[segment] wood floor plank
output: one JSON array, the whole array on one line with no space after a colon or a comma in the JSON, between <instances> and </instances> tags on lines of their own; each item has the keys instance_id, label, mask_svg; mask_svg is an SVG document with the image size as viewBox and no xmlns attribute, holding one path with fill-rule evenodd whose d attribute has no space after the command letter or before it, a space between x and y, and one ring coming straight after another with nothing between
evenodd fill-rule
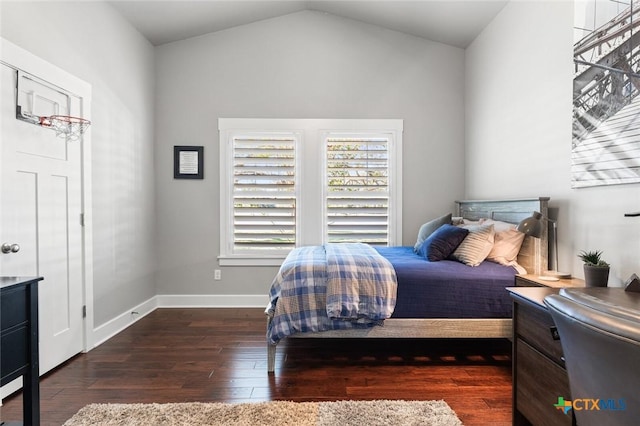
<instances>
[{"instance_id":1,"label":"wood floor plank","mask_svg":"<svg viewBox=\"0 0 640 426\"><path fill-rule=\"evenodd\" d=\"M504 426L511 423L511 370L510 343L505 340L397 340L289 339L278 346L276 357L276 373L270 376L266 371L265 315L262 309L194 309L158 309L87 354L81 354L44 376L41 381L42 425L59 425L88 403L181 402L258 402L274 400L311 401L394 399L418 400L444 399L467 426L482 425ZM4 400L0 410L0 420L22 420L22 402L20 392Z\"/></svg>"}]
</instances>

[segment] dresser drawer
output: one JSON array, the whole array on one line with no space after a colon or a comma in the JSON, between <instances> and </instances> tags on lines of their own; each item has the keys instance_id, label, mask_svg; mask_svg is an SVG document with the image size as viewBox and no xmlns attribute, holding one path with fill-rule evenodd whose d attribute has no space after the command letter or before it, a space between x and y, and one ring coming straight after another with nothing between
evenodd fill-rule
<instances>
[{"instance_id":1,"label":"dresser drawer","mask_svg":"<svg viewBox=\"0 0 640 426\"><path fill-rule=\"evenodd\" d=\"M519 338L516 345L516 353L517 361L515 374L517 378L517 387L516 392L517 410L521 413L534 425L572 425L572 413L565 414L554 407L560 396L566 400L570 399L569 383L566 371Z\"/></svg>"},{"instance_id":2,"label":"dresser drawer","mask_svg":"<svg viewBox=\"0 0 640 426\"><path fill-rule=\"evenodd\" d=\"M4 331L17 325L26 323L28 319L28 295L26 286L17 286L16 288L2 289L2 295L0 299L0 322Z\"/></svg>"},{"instance_id":3,"label":"dresser drawer","mask_svg":"<svg viewBox=\"0 0 640 426\"><path fill-rule=\"evenodd\" d=\"M25 373L24 367L28 366L29 352L29 329L26 327L18 327L7 333L3 333L0 339L1 362L0 360L1 384L3 385Z\"/></svg>"},{"instance_id":4,"label":"dresser drawer","mask_svg":"<svg viewBox=\"0 0 640 426\"><path fill-rule=\"evenodd\" d=\"M551 332L551 328L555 329L555 325L549 313L545 310L533 307L527 304L519 303L515 310L515 314L516 333L518 337L525 341L537 350L545 354L559 365L564 367L564 361L561 359L563 355L562 348L560 340L554 340Z\"/></svg>"}]
</instances>

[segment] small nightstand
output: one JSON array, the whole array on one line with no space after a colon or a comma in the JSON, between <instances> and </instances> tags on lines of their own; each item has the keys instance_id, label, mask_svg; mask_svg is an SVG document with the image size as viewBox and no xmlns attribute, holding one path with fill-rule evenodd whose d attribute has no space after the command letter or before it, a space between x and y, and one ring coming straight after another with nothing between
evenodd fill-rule
<instances>
[{"instance_id":1,"label":"small nightstand","mask_svg":"<svg viewBox=\"0 0 640 426\"><path fill-rule=\"evenodd\" d=\"M544 303L545 296L559 293L559 288L537 286L528 286L507 288L513 300L513 352L512 357L513 373L512 377L513 383L512 408L514 425L572 425L572 413L567 415L554 407L560 397L570 401L569 379L565 368L561 343L558 339L555 325ZM528 281L519 276L515 280Z\"/></svg>"},{"instance_id":2,"label":"small nightstand","mask_svg":"<svg viewBox=\"0 0 640 426\"><path fill-rule=\"evenodd\" d=\"M561 279L554 281L545 280L538 275L530 274L525 275L516 275L515 282L516 287L549 287L553 288L574 287L585 287L585 283L583 280L575 278Z\"/></svg>"}]
</instances>

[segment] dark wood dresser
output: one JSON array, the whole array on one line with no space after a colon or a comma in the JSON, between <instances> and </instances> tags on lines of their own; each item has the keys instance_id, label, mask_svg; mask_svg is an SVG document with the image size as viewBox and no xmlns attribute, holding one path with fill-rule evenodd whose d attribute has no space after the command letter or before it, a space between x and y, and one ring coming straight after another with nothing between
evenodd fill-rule
<instances>
[{"instance_id":1,"label":"dark wood dresser","mask_svg":"<svg viewBox=\"0 0 640 426\"><path fill-rule=\"evenodd\" d=\"M570 401L569 379L564 364L562 348L554 323L543 301L547 295L559 293L559 288L539 287L516 287L507 289L513 300L513 412L513 425L572 425L572 412L566 414L554 407L560 397Z\"/></svg>"},{"instance_id":2,"label":"dark wood dresser","mask_svg":"<svg viewBox=\"0 0 640 426\"><path fill-rule=\"evenodd\" d=\"M23 425L40 425L39 386L38 316L38 283L43 277L0 277L0 325L1 329L0 342L0 387L23 375Z\"/></svg>"}]
</instances>

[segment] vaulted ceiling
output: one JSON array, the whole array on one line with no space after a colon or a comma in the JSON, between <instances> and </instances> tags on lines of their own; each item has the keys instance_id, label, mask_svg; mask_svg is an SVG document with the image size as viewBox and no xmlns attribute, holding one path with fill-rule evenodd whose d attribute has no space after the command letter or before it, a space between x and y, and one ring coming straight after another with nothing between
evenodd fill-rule
<instances>
[{"instance_id":1,"label":"vaulted ceiling","mask_svg":"<svg viewBox=\"0 0 640 426\"><path fill-rule=\"evenodd\" d=\"M508 2L508 0L323 0L308 1L288 0L168 0L111 0L111 4L141 33L154 45L159 45L305 10L314 10L356 20L465 49Z\"/></svg>"}]
</instances>

